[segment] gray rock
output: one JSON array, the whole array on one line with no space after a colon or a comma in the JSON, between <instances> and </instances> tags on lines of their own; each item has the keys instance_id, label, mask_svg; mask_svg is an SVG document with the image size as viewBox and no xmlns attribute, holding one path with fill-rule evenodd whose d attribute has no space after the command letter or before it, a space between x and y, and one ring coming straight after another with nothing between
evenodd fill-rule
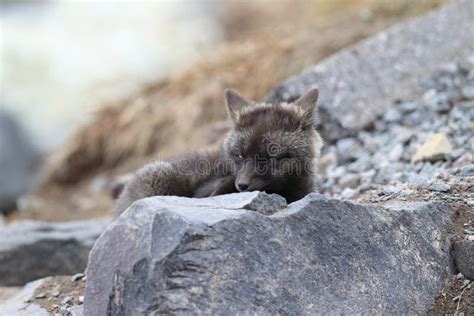
<instances>
[{"instance_id":1,"label":"gray rock","mask_svg":"<svg viewBox=\"0 0 474 316\"><path fill-rule=\"evenodd\" d=\"M434 181L429 187L430 190L440 192L449 192L450 188L451 189L449 185L441 181Z\"/></svg>"},{"instance_id":2,"label":"gray rock","mask_svg":"<svg viewBox=\"0 0 474 316\"><path fill-rule=\"evenodd\" d=\"M86 315L210 314L218 315L241 314L336 314L373 313L422 314L428 310L450 271L449 245L446 235L452 225L452 209L446 205L434 203L393 204L386 207L357 205L327 198L316 193L305 198L270 216L239 208L223 207L222 200L211 198L197 200L185 198L154 197L138 201L110 225L96 243L89 258L84 305ZM231 206L236 199L248 200L250 192L223 196Z\"/></svg>"},{"instance_id":3,"label":"gray rock","mask_svg":"<svg viewBox=\"0 0 474 316\"><path fill-rule=\"evenodd\" d=\"M403 102L399 107L400 110L405 113L410 113L415 111L419 109L424 105L419 102L415 101L409 101L407 102Z\"/></svg>"},{"instance_id":4,"label":"gray rock","mask_svg":"<svg viewBox=\"0 0 474 316\"><path fill-rule=\"evenodd\" d=\"M444 93L439 93L434 89L429 89L423 96L423 101L430 107L435 110L440 112L445 111L450 109L449 105L448 94Z\"/></svg>"},{"instance_id":5,"label":"gray rock","mask_svg":"<svg viewBox=\"0 0 474 316\"><path fill-rule=\"evenodd\" d=\"M341 196L341 198L346 199L351 199L357 196L358 191L352 188L346 188L342 191Z\"/></svg>"},{"instance_id":6,"label":"gray rock","mask_svg":"<svg viewBox=\"0 0 474 316\"><path fill-rule=\"evenodd\" d=\"M415 186L419 189L428 189L431 184L432 183L430 178L424 175L411 173L406 173L402 179L404 181Z\"/></svg>"},{"instance_id":7,"label":"gray rock","mask_svg":"<svg viewBox=\"0 0 474 316\"><path fill-rule=\"evenodd\" d=\"M394 141L401 144L405 144L408 143L413 136L414 134L413 130L410 129L402 126L394 126L392 130L392 134L395 136Z\"/></svg>"},{"instance_id":8,"label":"gray rock","mask_svg":"<svg viewBox=\"0 0 474 316\"><path fill-rule=\"evenodd\" d=\"M301 74L288 79L272 90L266 97L267 101L283 100L287 101L294 100L313 87L320 88L320 107L327 117L323 118L327 140L331 142L351 132L356 132L370 125L387 110L393 107L392 100L406 98L420 91L419 80L447 61L460 60L474 51L474 42L472 38L472 13L474 9L474 2L470 0L459 0L451 3L432 13L405 23L393 27L389 30L332 56Z\"/></svg>"},{"instance_id":9,"label":"gray rock","mask_svg":"<svg viewBox=\"0 0 474 316\"><path fill-rule=\"evenodd\" d=\"M462 92L462 96L467 99L474 99L474 85L469 85L464 87L463 86Z\"/></svg>"},{"instance_id":10,"label":"gray rock","mask_svg":"<svg viewBox=\"0 0 474 316\"><path fill-rule=\"evenodd\" d=\"M348 171L358 173L363 172L368 170L372 170L374 161L373 157L366 156L358 159L352 163L346 166Z\"/></svg>"},{"instance_id":11,"label":"gray rock","mask_svg":"<svg viewBox=\"0 0 474 316\"><path fill-rule=\"evenodd\" d=\"M461 273L467 278L474 281L474 241L465 240L455 241L454 248L454 258L456 266Z\"/></svg>"},{"instance_id":12,"label":"gray rock","mask_svg":"<svg viewBox=\"0 0 474 316\"><path fill-rule=\"evenodd\" d=\"M473 176L474 174L474 164L470 164L463 166L460 171L460 174L463 176Z\"/></svg>"},{"instance_id":13,"label":"gray rock","mask_svg":"<svg viewBox=\"0 0 474 316\"><path fill-rule=\"evenodd\" d=\"M86 266L89 252L96 240L106 227L108 220L91 220L84 221L57 223L48 223L31 221L17 222L0 228L0 285L22 285L30 281L43 277L52 275L71 274L83 272Z\"/></svg>"},{"instance_id":14,"label":"gray rock","mask_svg":"<svg viewBox=\"0 0 474 316\"><path fill-rule=\"evenodd\" d=\"M461 60L459 64L461 68L467 72L474 70L474 55L471 55L466 58Z\"/></svg>"},{"instance_id":15,"label":"gray rock","mask_svg":"<svg viewBox=\"0 0 474 316\"><path fill-rule=\"evenodd\" d=\"M36 152L32 145L29 141L21 127L13 117L7 113L0 110L0 175L1 179L0 184L0 214L10 212L16 208L16 202L19 196L27 192L34 178L35 172L34 161L37 156Z\"/></svg>"},{"instance_id":16,"label":"gray rock","mask_svg":"<svg viewBox=\"0 0 474 316\"><path fill-rule=\"evenodd\" d=\"M404 151L404 147L403 145L399 143L394 146L393 147L388 154L388 159L393 162L399 161L402 157Z\"/></svg>"},{"instance_id":17,"label":"gray rock","mask_svg":"<svg viewBox=\"0 0 474 316\"><path fill-rule=\"evenodd\" d=\"M8 315L27 316L31 315L40 316L47 316L51 314L47 310L40 306L36 304L29 302L34 296L35 291L46 281L51 278L45 278L26 284L25 286L21 291L1 304L0 302L0 310L2 313L2 315Z\"/></svg>"},{"instance_id":18,"label":"gray rock","mask_svg":"<svg viewBox=\"0 0 474 316\"><path fill-rule=\"evenodd\" d=\"M356 158L357 152L361 150L361 146L357 141L355 138L344 138L337 141L336 146L338 157L338 161L340 164L345 163Z\"/></svg>"},{"instance_id":19,"label":"gray rock","mask_svg":"<svg viewBox=\"0 0 474 316\"><path fill-rule=\"evenodd\" d=\"M392 123L400 121L402 118L402 116L400 112L394 109L390 109L384 113L383 118L386 122Z\"/></svg>"},{"instance_id":20,"label":"gray rock","mask_svg":"<svg viewBox=\"0 0 474 316\"><path fill-rule=\"evenodd\" d=\"M84 316L82 304L73 304L71 300L67 305L67 307L62 305L58 306L59 314L48 311L43 303L47 301L46 295L41 295L35 294L40 288L56 282L61 282L57 278L51 277L47 277L26 284L20 291L5 301L0 303L0 315L11 316L9 315L22 316L40 316L57 315L80 316ZM61 314L62 310L65 313Z\"/></svg>"},{"instance_id":21,"label":"gray rock","mask_svg":"<svg viewBox=\"0 0 474 316\"><path fill-rule=\"evenodd\" d=\"M359 186L360 182L360 178L359 176L355 174L347 173L348 174L344 174L339 180L338 183L340 187L344 189L347 188L355 188Z\"/></svg>"},{"instance_id":22,"label":"gray rock","mask_svg":"<svg viewBox=\"0 0 474 316\"><path fill-rule=\"evenodd\" d=\"M460 148L453 150L449 152L448 156L449 160L454 161L461 157L465 152L466 150L463 148Z\"/></svg>"}]
</instances>

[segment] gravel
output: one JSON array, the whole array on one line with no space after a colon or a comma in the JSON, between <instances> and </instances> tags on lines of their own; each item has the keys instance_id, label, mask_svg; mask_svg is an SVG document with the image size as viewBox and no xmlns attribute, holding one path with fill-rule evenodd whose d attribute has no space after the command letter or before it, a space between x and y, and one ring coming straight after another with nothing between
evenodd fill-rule
<instances>
[{"instance_id":1,"label":"gravel","mask_svg":"<svg viewBox=\"0 0 474 316\"><path fill-rule=\"evenodd\" d=\"M327 155L324 160L324 166L321 170L321 192L328 196L345 199L353 199L371 189L380 191L389 186L398 188L401 195L414 189L445 193L455 189L460 180L464 180L474 175L474 130L473 126L474 116L474 104L472 91L474 86L474 54L455 63L441 65L438 70L419 82L422 92L419 96L409 100L395 100L391 108L377 118L369 130L362 130L351 137L338 140L334 145L327 145L322 152ZM435 149L431 153L419 154L425 161L413 162L416 153L423 146L428 150ZM442 154L436 152L439 148L438 143L443 145Z\"/></svg>"}]
</instances>

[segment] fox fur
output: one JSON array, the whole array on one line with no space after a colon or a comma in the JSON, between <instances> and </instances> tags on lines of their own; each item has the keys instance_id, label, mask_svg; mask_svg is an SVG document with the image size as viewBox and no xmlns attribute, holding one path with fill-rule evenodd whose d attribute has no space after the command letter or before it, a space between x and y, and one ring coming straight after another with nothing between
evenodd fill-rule
<instances>
[{"instance_id":1,"label":"fox fur","mask_svg":"<svg viewBox=\"0 0 474 316\"><path fill-rule=\"evenodd\" d=\"M249 101L232 90L225 90L225 100L233 126L219 146L181 155L171 159L154 161L139 169L127 182L118 198L116 205L117 212L121 213L135 201L142 198L159 195L170 195L199 198L243 191L262 191L282 195L289 203L297 200L314 191L315 187L318 162L323 141L314 127L317 109L318 89L312 89L295 102L270 104Z\"/></svg>"}]
</instances>

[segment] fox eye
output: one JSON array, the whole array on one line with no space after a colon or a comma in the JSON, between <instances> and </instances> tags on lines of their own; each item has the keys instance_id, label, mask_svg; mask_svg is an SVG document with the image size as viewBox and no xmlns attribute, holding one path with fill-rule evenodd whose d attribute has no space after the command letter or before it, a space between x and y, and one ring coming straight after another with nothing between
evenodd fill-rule
<instances>
[{"instance_id":1,"label":"fox eye","mask_svg":"<svg viewBox=\"0 0 474 316\"><path fill-rule=\"evenodd\" d=\"M232 152L231 155L235 160L243 160L243 155L241 153L237 152Z\"/></svg>"}]
</instances>

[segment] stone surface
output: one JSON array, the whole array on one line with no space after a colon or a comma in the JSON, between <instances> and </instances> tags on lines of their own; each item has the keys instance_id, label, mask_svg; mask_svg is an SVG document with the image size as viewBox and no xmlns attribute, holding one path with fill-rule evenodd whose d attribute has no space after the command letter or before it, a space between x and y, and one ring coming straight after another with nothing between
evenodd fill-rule
<instances>
[{"instance_id":1,"label":"stone surface","mask_svg":"<svg viewBox=\"0 0 474 316\"><path fill-rule=\"evenodd\" d=\"M333 141L349 133L360 130L372 124L378 116L393 108L392 100L407 98L419 90L418 82L441 64L454 61L474 51L474 41L472 37L472 18L474 14L474 2L470 0L459 0L427 15L393 27L387 31L332 56L301 74L288 79L272 90L266 97L266 101L281 100L289 101L296 99L314 86L320 89L320 101L322 128L327 140ZM444 73L448 73L457 70L448 68ZM468 88L464 88L464 94L470 95ZM393 119L393 114L388 119Z\"/></svg>"},{"instance_id":2,"label":"stone surface","mask_svg":"<svg viewBox=\"0 0 474 316\"><path fill-rule=\"evenodd\" d=\"M25 315L46 316L50 315L47 310L36 304L31 304L27 302L32 299L37 288L44 282L50 278L42 279L28 283L22 290L4 302L0 303L0 311L2 315L19 315L17 316Z\"/></svg>"},{"instance_id":3,"label":"stone surface","mask_svg":"<svg viewBox=\"0 0 474 316\"><path fill-rule=\"evenodd\" d=\"M341 188L345 189L346 188L354 188L358 187L360 183L360 179L358 175L347 173L349 174L344 174L339 180L339 184Z\"/></svg>"},{"instance_id":4,"label":"stone surface","mask_svg":"<svg viewBox=\"0 0 474 316\"><path fill-rule=\"evenodd\" d=\"M461 273L467 278L474 281L474 241L470 240L461 240L455 242L454 247L454 257L456 266Z\"/></svg>"},{"instance_id":5,"label":"stone surface","mask_svg":"<svg viewBox=\"0 0 474 316\"><path fill-rule=\"evenodd\" d=\"M432 183L429 187L430 190L440 192L449 192L450 188L451 187L447 184L439 181L435 181L437 182Z\"/></svg>"},{"instance_id":6,"label":"stone surface","mask_svg":"<svg viewBox=\"0 0 474 316\"><path fill-rule=\"evenodd\" d=\"M0 285L22 285L30 281L47 276L83 272L86 266L89 252L95 241L104 230L109 220L91 220L84 221L57 223L48 223L31 221L17 222L0 228Z\"/></svg>"},{"instance_id":7,"label":"stone surface","mask_svg":"<svg viewBox=\"0 0 474 316\"><path fill-rule=\"evenodd\" d=\"M0 185L0 214L9 212L16 208L16 202L20 195L26 193L33 180L35 172L34 163L33 163L36 156L36 152L32 145L19 125L12 116L0 109L0 174L1 178Z\"/></svg>"},{"instance_id":8,"label":"stone surface","mask_svg":"<svg viewBox=\"0 0 474 316\"><path fill-rule=\"evenodd\" d=\"M421 203L393 204L386 207L358 205L326 198L318 194L312 194L269 216L240 208L241 203L235 201L249 200L251 193L240 193L220 197L196 200L187 198L155 197L137 201L107 228L92 250L86 274L85 315L137 315L187 313L222 315L235 314L258 314L383 313L414 314L427 312L450 270L449 242L446 234L451 226L452 211L448 205L433 203ZM264 197L269 203L277 197ZM262 192L254 198L265 196Z\"/></svg>"},{"instance_id":9,"label":"stone surface","mask_svg":"<svg viewBox=\"0 0 474 316\"><path fill-rule=\"evenodd\" d=\"M430 137L418 148L413 157L413 161L416 162L423 161L427 161L434 162L438 160L444 159L449 152L452 148L452 147L448 139L444 134L440 133L436 133Z\"/></svg>"},{"instance_id":10,"label":"stone surface","mask_svg":"<svg viewBox=\"0 0 474 316\"><path fill-rule=\"evenodd\" d=\"M84 315L81 299L84 287L83 282L79 282L71 283L66 275L59 277L49 277L41 279L28 283L14 295L3 302L0 301L0 315L11 316L30 316L55 315L80 316ZM62 292L52 293L60 288Z\"/></svg>"}]
</instances>

